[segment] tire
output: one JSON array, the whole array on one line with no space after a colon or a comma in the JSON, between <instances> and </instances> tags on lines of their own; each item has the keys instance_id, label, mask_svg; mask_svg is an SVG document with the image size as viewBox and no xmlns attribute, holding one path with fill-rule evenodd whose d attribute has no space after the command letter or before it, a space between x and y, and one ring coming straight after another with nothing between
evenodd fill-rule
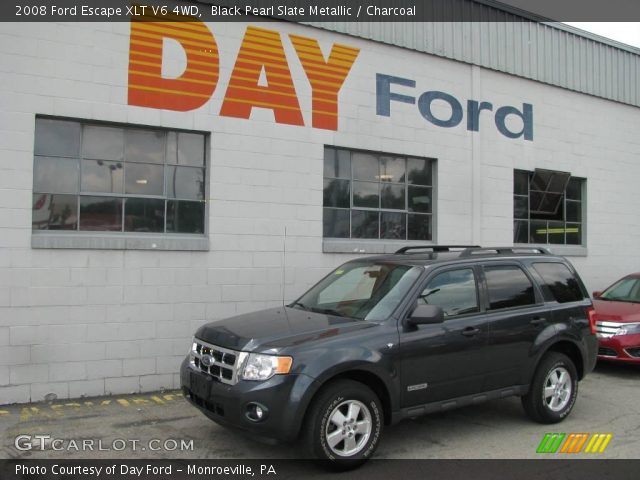
<instances>
[{"instance_id":1,"label":"tire","mask_svg":"<svg viewBox=\"0 0 640 480\"><path fill-rule=\"evenodd\" d=\"M549 424L561 422L569 415L575 403L578 392L578 377L575 365L566 355L555 352L548 352L542 359L536 370L528 393L522 397L522 404L525 411L530 418L538 423Z\"/></svg>"},{"instance_id":2,"label":"tire","mask_svg":"<svg viewBox=\"0 0 640 480\"><path fill-rule=\"evenodd\" d=\"M313 400L306 417L303 433L304 445L307 455L322 461L332 469L344 470L357 467L370 458L378 446L383 431L383 413L380 401L373 391L362 383L350 380L339 380L329 384L322 389Z\"/></svg>"}]
</instances>

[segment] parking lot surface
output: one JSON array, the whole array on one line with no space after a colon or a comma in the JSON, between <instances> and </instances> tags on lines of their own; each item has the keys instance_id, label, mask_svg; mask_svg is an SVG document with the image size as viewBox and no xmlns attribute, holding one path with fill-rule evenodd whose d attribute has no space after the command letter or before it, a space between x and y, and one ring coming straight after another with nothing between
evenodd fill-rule
<instances>
[{"instance_id":1,"label":"parking lot surface","mask_svg":"<svg viewBox=\"0 0 640 480\"><path fill-rule=\"evenodd\" d=\"M216 425L187 403L178 391L60 401L23 405L0 406L0 423L2 457L27 459L98 458L159 459L236 459L240 458L273 459L296 458L296 449L288 445L267 445ZM640 403L638 397L640 382L640 368L633 366L601 364L581 383L578 400L570 417L562 423L550 426L532 423L525 415L516 397L405 421L386 430L375 458L402 459L497 459L562 458L563 453L541 454L535 452L546 433L611 433L612 437L604 452L593 454L583 453L573 454L571 458L629 459L637 458L640 451ZM58 439L57 450L52 449L51 439ZM42 440L35 435L46 436L51 438Z\"/></svg>"}]
</instances>

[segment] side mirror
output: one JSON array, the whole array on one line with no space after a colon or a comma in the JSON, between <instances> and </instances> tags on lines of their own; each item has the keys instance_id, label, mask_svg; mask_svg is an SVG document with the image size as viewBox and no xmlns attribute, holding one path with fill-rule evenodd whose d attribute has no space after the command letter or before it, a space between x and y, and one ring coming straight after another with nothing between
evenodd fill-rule
<instances>
[{"instance_id":1,"label":"side mirror","mask_svg":"<svg viewBox=\"0 0 640 480\"><path fill-rule=\"evenodd\" d=\"M413 325L426 324L433 324L442 323L444 320L444 313L442 307L435 305L418 305L408 319L408 323Z\"/></svg>"},{"instance_id":2,"label":"side mirror","mask_svg":"<svg viewBox=\"0 0 640 480\"><path fill-rule=\"evenodd\" d=\"M601 291L593 291L593 293L592 294L594 299L596 298L600 298L603 292Z\"/></svg>"}]
</instances>

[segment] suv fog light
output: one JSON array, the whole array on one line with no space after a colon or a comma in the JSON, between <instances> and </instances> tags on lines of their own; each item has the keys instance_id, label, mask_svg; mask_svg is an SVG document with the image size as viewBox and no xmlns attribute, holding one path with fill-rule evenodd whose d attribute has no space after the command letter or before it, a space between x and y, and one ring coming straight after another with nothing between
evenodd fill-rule
<instances>
[{"instance_id":1,"label":"suv fog light","mask_svg":"<svg viewBox=\"0 0 640 480\"><path fill-rule=\"evenodd\" d=\"M250 420L254 422L260 422L266 419L268 415L268 409L263 405L256 403L249 403L247 406L245 416Z\"/></svg>"}]
</instances>

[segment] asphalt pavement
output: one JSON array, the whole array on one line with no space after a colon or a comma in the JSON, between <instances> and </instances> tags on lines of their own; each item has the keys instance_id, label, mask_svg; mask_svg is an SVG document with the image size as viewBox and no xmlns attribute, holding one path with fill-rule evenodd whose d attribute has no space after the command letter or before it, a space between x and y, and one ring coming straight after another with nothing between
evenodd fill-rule
<instances>
[{"instance_id":1,"label":"asphalt pavement","mask_svg":"<svg viewBox=\"0 0 640 480\"><path fill-rule=\"evenodd\" d=\"M46 403L0 406L1 458L28 459L119 459L284 459L297 457L296 448L289 445L269 445L216 425L187 403L178 390L143 394L57 401ZM640 367L600 363L594 372L580 383L578 400L570 417L560 424L550 426L533 423L525 416L518 398L498 400L479 405L404 421L385 430L376 458L385 459L501 459L566 458L567 453L535 453L546 433L561 433L612 434L611 438L603 453L571 453L572 458L637 459L640 451L640 404L638 397L640 382Z\"/></svg>"}]
</instances>

